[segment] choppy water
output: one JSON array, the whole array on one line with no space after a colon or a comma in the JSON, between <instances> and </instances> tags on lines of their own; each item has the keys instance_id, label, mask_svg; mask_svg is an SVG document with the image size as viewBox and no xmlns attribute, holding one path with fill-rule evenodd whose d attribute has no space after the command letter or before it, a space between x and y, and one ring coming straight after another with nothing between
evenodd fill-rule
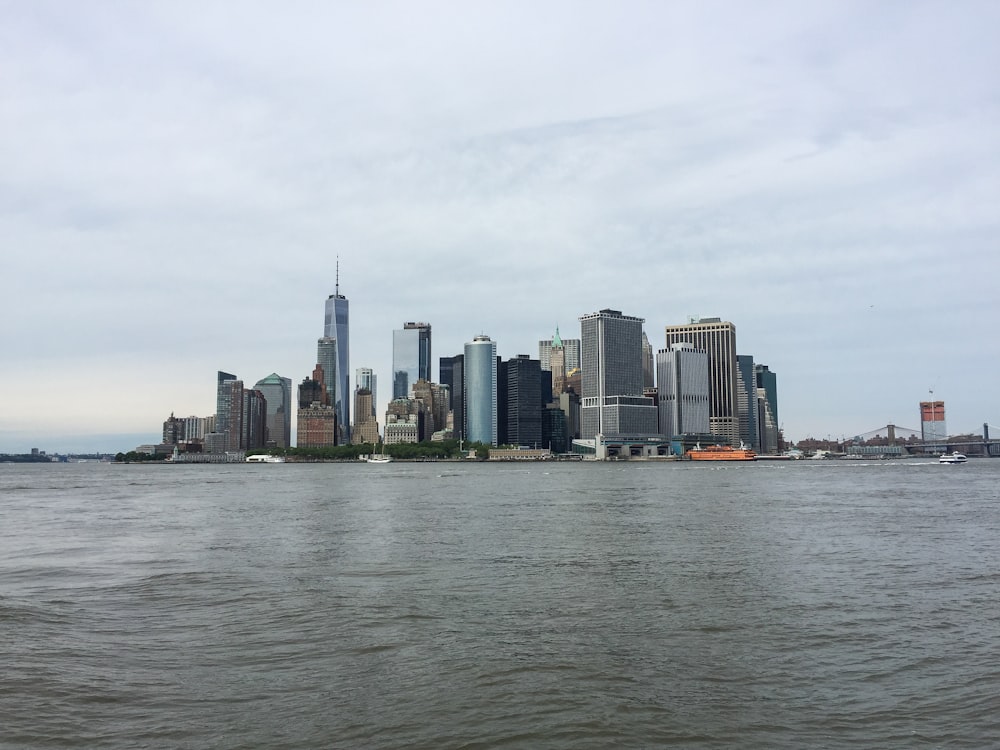
<instances>
[{"instance_id":1,"label":"choppy water","mask_svg":"<svg viewBox=\"0 0 1000 750\"><path fill-rule=\"evenodd\" d=\"M648 747L723 748L1000 747L1000 460L982 459L959 467L913 462L809 462L718 466L637 464L509 465L456 464L188 466L0 465L0 748L575 748Z\"/></svg>"}]
</instances>

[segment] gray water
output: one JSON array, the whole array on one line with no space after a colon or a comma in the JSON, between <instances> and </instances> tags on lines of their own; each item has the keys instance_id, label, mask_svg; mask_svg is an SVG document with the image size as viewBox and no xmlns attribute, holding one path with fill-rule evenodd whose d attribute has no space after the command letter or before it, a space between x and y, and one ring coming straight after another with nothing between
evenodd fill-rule
<instances>
[{"instance_id":1,"label":"gray water","mask_svg":"<svg viewBox=\"0 0 1000 750\"><path fill-rule=\"evenodd\" d=\"M737 465L589 464L367 464L192 466L84 465L0 465L0 748L523 748L683 747L688 748L1000 748L1000 460L980 459L958 467L924 462L805 462Z\"/></svg>"}]
</instances>

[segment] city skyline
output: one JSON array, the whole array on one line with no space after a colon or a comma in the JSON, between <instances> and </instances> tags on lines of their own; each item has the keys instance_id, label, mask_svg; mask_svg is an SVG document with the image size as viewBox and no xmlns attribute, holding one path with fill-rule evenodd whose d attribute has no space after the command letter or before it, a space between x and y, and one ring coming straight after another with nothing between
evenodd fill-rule
<instances>
[{"instance_id":1,"label":"city skyline","mask_svg":"<svg viewBox=\"0 0 1000 750\"><path fill-rule=\"evenodd\" d=\"M371 367L380 378L378 418L391 391L391 331L408 319L433 324L435 357L458 355L473 336L486 331L504 359L529 353L554 333L575 340L579 315L607 307L641 316L653 351L665 346L659 331L693 317L718 316L739 326L739 351L771 366L781 379L780 423L789 439L859 434L890 422L919 429L918 401L946 401L949 431L959 434L1000 422L995 329L1000 258L994 247L1000 216L1000 105L994 73L1000 58L990 32L1000 21L996 4L772 3L719 7L697 3L533 6L487 2L437 15L417 6L282 9L248 6L235 24L230 14L191 6L113 6L99 0L84 7L35 3L11 6L1 32L2 97L4 277L14 281L1 299L0 452L117 450L154 440L166 415L211 414L215 371L236 372L248 385L273 372L297 383L313 370L321 301L337 290L351 303L345 408L353 407L354 367Z\"/></svg>"}]
</instances>

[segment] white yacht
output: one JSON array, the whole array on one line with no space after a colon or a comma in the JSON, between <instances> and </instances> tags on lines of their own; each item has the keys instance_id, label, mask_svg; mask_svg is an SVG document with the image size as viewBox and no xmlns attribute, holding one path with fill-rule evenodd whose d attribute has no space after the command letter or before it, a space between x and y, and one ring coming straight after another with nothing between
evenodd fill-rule
<instances>
[{"instance_id":1,"label":"white yacht","mask_svg":"<svg viewBox=\"0 0 1000 750\"><path fill-rule=\"evenodd\" d=\"M282 456L275 456L263 454L257 454L246 457L246 463L284 463L286 459Z\"/></svg>"},{"instance_id":2,"label":"white yacht","mask_svg":"<svg viewBox=\"0 0 1000 750\"><path fill-rule=\"evenodd\" d=\"M940 456L939 463L944 464L951 464L964 463L968 460L967 456L954 450L952 453L945 453Z\"/></svg>"}]
</instances>

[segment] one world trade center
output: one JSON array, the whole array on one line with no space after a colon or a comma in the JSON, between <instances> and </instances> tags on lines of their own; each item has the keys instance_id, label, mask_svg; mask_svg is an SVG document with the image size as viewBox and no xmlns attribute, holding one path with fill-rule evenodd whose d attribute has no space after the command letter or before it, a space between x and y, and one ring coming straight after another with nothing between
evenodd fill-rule
<instances>
[{"instance_id":1,"label":"one world trade center","mask_svg":"<svg viewBox=\"0 0 1000 750\"><path fill-rule=\"evenodd\" d=\"M325 314L324 337L336 340L336 371L335 378L336 386L332 401L337 418L340 443L345 444L350 442L350 438L349 357L349 300L339 293L339 264L338 262L335 292L326 299Z\"/></svg>"}]
</instances>

